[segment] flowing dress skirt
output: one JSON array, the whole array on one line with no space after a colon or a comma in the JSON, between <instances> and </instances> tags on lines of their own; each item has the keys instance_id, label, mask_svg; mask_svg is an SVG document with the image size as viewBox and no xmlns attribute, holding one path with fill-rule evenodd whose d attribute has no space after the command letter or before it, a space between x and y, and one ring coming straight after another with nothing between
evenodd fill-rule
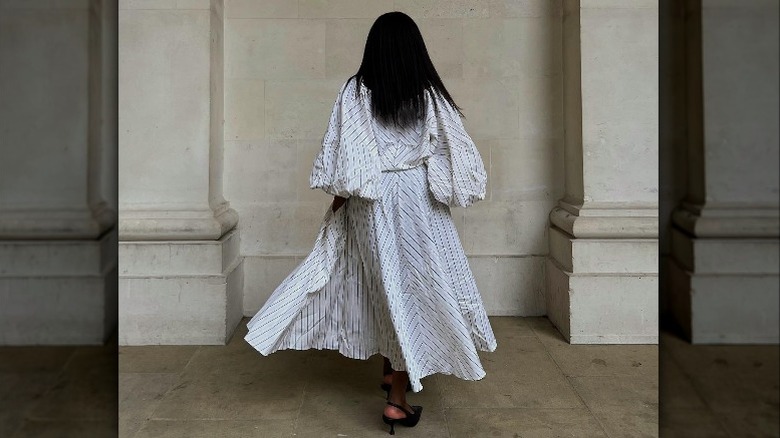
<instances>
[{"instance_id":1,"label":"flowing dress skirt","mask_svg":"<svg viewBox=\"0 0 780 438\"><path fill-rule=\"evenodd\" d=\"M427 186L427 167L423 164L410 169L381 172L382 194L377 201L352 196L334 214L329 208L322 223L313 250L277 288L257 314L249 322L246 340L264 356L281 349L331 349L353 359L367 359L377 353L387 357L395 370L407 371L414 393L423 389L419 379L435 373L450 374L465 380L480 380L486 375L476 350L494 352L497 344L459 238L448 206L435 200Z\"/></svg>"}]
</instances>

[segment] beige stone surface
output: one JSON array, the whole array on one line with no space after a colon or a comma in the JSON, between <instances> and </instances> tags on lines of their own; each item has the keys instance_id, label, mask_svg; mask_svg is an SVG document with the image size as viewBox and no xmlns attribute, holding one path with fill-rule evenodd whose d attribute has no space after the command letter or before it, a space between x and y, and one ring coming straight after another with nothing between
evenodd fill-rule
<instances>
[{"instance_id":1,"label":"beige stone surface","mask_svg":"<svg viewBox=\"0 0 780 438\"><path fill-rule=\"evenodd\" d=\"M438 18L486 18L488 15L488 7L487 2L476 0L395 0L394 5L396 9L406 13L413 17Z\"/></svg>"},{"instance_id":2,"label":"beige stone surface","mask_svg":"<svg viewBox=\"0 0 780 438\"><path fill-rule=\"evenodd\" d=\"M559 74L561 70L561 53L554 48L561 48L561 22L559 14L542 17L470 19L463 19L463 34L471 36L463 40L464 77L519 77L527 81L531 75L552 75Z\"/></svg>"},{"instance_id":3,"label":"beige stone surface","mask_svg":"<svg viewBox=\"0 0 780 438\"><path fill-rule=\"evenodd\" d=\"M633 7L585 8L581 9L581 66L583 174L586 201L620 202L627 200L638 203L658 204L658 10L650 8L637 8Z\"/></svg>"},{"instance_id":4,"label":"beige stone surface","mask_svg":"<svg viewBox=\"0 0 780 438\"><path fill-rule=\"evenodd\" d=\"M104 342L116 324L116 312L110 310L115 299L115 235L110 231L116 224L116 89L116 31L116 6L110 2L76 0L40 1L2 0L0 4L0 182L0 324L0 345L95 345Z\"/></svg>"},{"instance_id":5,"label":"beige stone surface","mask_svg":"<svg viewBox=\"0 0 780 438\"><path fill-rule=\"evenodd\" d=\"M244 316L253 316L262 306L275 289L293 270L303 259L303 256L247 256L244 260L245 283L244 308Z\"/></svg>"},{"instance_id":6,"label":"beige stone surface","mask_svg":"<svg viewBox=\"0 0 780 438\"><path fill-rule=\"evenodd\" d=\"M776 345L694 345L682 339L678 333L661 331L661 354L660 387L661 393L660 426L662 437L703 437L780 436L780 413L777 409L779 378L777 371L780 366L780 352Z\"/></svg>"},{"instance_id":7,"label":"beige stone surface","mask_svg":"<svg viewBox=\"0 0 780 438\"><path fill-rule=\"evenodd\" d=\"M647 376L658 375L659 369L658 345L625 345L618 349L608 345L572 345L568 343L560 332L545 318L531 318L528 322L535 334L544 345L563 373L568 377L585 376Z\"/></svg>"},{"instance_id":8,"label":"beige stone surface","mask_svg":"<svg viewBox=\"0 0 780 438\"><path fill-rule=\"evenodd\" d=\"M107 420L77 420L47 421L37 421L33 420L25 423L11 438L24 438L28 437L45 438L78 438L87 436L108 438L116 435L117 427L115 421Z\"/></svg>"},{"instance_id":9,"label":"beige stone surface","mask_svg":"<svg viewBox=\"0 0 780 438\"><path fill-rule=\"evenodd\" d=\"M489 183L491 190L491 199L495 201L546 201L550 203L555 202L560 195L559 185L563 177L563 158L562 142L558 139L535 139L531 132L523 132L529 136L518 139L498 139L493 141L491 149L491 176Z\"/></svg>"},{"instance_id":10,"label":"beige stone surface","mask_svg":"<svg viewBox=\"0 0 780 438\"><path fill-rule=\"evenodd\" d=\"M529 257L547 254L547 235L546 224L534 221L533 217L541 217L553 207L555 201L532 201L500 202L496 201L480 203L464 211L465 222L461 239L464 248L469 255L489 256L487 255Z\"/></svg>"},{"instance_id":11,"label":"beige stone surface","mask_svg":"<svg viewBox=\"0 0 780 438\"><path fill-rule=\"evenodd\" d=\"M511 315L534 316L546 314L544 295L544 257L529 256L525 257L469 257L469 263L474 275L488 315Z\"/></svg>"},{"instance_id":12,"label":"beige stone surface","mask_svg":"<svg viewBox=\"0 0 780 438\"><path fill-rule=\"evenodd\" d=\"M177 373L120 373L118 389L119 393L119 436L132 436L142 427L157 407L162 397L177 383Z\"/></svg>"},{"instance_id":13,"label":"beige stone surface","mask_svg":"<svg viewBox=\"0 0 780 438\"><path fill-rule=\"evenodd\" d=\"M686 94L697 103L670 101L674 112L687 115L678 126L663 125L668 149L682 149L683 157L673 157L684 179L672 180L665 199L674 226L668 225L666 241L671 243L668 267L671 274L665 301L668 310L693 343L777 344L780 323L777 306L780 283L778 233L780 226L778 203L780 176L777 171L779 132L777 121L779 93L777 79L779 72L778 51L778 3L765 1L741 2L722 0L687 4L682 8L669 8L668 18L676 32L669 34L667 46L674 44L679 48L667 64L664 80L678 71L690 70L689 58L702 60L695 73L666 92L667 96L683 86L695 91ZM696 27L688 27L688 17L697 17Z\"/></svg>"},{"instance_id":14,"label":"beige stone surface","mask_svg":"<svg viewBox=\"0 0 780 438\"><path fill-rule=\"evenodd\" d=\"M154 420L148 422L136 435L126 435L136 438L189 438L238 437L277 438L289 437L289 432L292 428L293 420L241 420L237 421L225 420L199 420L191 421L169 420Z\"/></svg>"},{"instance_id":15,"label":"beige stone surface","mask_svg":"<svg viewBox=\"0 0 780 438\"><path fill-rule=\"evenodd\" d=\"M375 18L381 14L392 10L394 2L386 0L298 0L299 18L330 18L343 19L366 18Z\"/></svg>"},{"instance_id":16,"label":"beige stone surface","mask_svg":"<svg viewBox=\"0 0 780 438\"><path fill-rule=\"evenodd\" d=\"M495 353L480 353L489 375L480 381L468 382L439 374L423 378L424 390L408 394L410 402L426 407L420 424L407 432L424 431L433 436L470 437L484 430L493 436L555 437L571 435L601 437L726 437L778 435L777 388L778 349L760 345L691 345L672 332L662 330L660 346L577 346L567 344L546 317L490 317L499 343ZM244 342L246 318L226 346L121 347L119 382L120 438L160 436L170 437L323 436L322 432L363 436L385 436L388 432L380 417L384 394L379 390L381 359L377 354L366 361L348 359L331 350L281 351L264 358ZM5 436L100 437L117 428L110 418L116 407L105 400L116 399L116 342L103 347L0 347L0 432ZM247 415L246 405L255 407L254 415L269 411L263 400L284 400L285 396L299 399L295 417L285 419L233 418ZM78 401L63 410L52 409L65 398ZM558 408L528 406L560 403ZM658 367L651 366L655 357L661 360ZM537 390L517 391L530 385ZM463 388L471 395L458 395ZM266 384L271 378L281 383Z\"/></svg>"},{"instance_id":17,"label":"beige stone surface","mask_svg":"<svg viewBox=\"0 0 780 438\"><path fill-rule=\"evenodd\" d=\"M25 421L25 413L41 395L47 392L57 381L57 374L62 365L49 372L33 372L29 370L22 370L11 372L4 370L0 376L0 387L3 391L3 396L0 400L0 435L9 436L22 426ZM6 363L13 363L13 360L7 360Z\"/></svg>"},{"instance_id":18,"label":"beige stone surface","mask_svg":"<svg viewBox=\"0 0 780 438\"><path fill-rule=\"evenodd\" d=\"M659 436L659 417L656 408L650 409L646 408L630 409L619 409L595 412L594 415L601 424L608 437L635 438L633 437L651 438Z\"/></svg>"},{"instance_id":19,"label":"beige stone surface","mask_svg":"<svg viewBox=\"0 0 780 438\"><path fill-rule=\"evenodd\" d=\"M3 128L0 132L0 142L5 146L0 164L0 204L4 210L32 208L47 211L89 209L86 204L88 152L88 85L85 79L90 72L88 39L89 31L89 5L84 2L66 2L63 9L47 10L54 5L43 4L38 8L27 5L3 2L4 9L0 19L0 40L4 41L0 49L0 117L3 121ZM54 70L62 74L51 74Z\"/></svg>"},{"instance_id":20,"label":"beige stone surface","mask_svg":"<svg viewBox=\"0 0 780 438\"><path fill-rule=\"evenodd\" d=\"M182 371L171 369L165 373L122 372L121 414L127 419L122 437L205 437L300 436L305 437L342 436L387 437L388 427L380 420L385 396L380 389L382 363L381 356L375 355L364 361L347 358L332 350L284 350L263 357L242 339L246 331L243 322L227 346L200 346ZM558 358L569 361L584 349L563 343L546 317L490 317L499 345L494 353L479 353L488 375L480 381L464 381L448 375L436 374L423 378L423 391L407 393L409 403L424 406L421 422L411 430L398 425L395 432L435 437L557 437L561 436L604 437L657 437L657 368L633 366L628 374L622 364L613 368L614 376L569 377ZM122 347L123 360L140 365L166 348L172 348L164 361L189 355L173 347ZM613 345L598 347L598 356L622 363L654 357L650 345L646 353L637 353L634 347Z\"/></svg>"},{"instance_id":21,"label":"beige stone surface","mask_svg":"<svg viewBox=\"0 0 780 438\"><path fill-rule=\"evenodd\" d=\"M119 373L178 373L182 371L189 362L198 347L196 346L150 346L140 347L124 346L119 349Z\"/></svg>"},{"instance_id":22,"label":"beige stone surface","mask_svg":"<svg viewBox=\"0 0 780 438\"><path fill-rule=\"evenodd\" d=\"M67 362L73 354L75 347L69 346L24 346L7 347L0 348L0 373L16 373L20 372L51 373L60 370Z\"/></svg>"},{"instance_id":23,"label":"beige stone surface","mask_svg":"<svg viewBox=\"0 0 780 438\"><path fill-rule=\"evenodd\" d=\"M314 79L322 77L325 67L325 54L324 49L326 25L323 20L303 19L251 19L227 18L226 23L225 52L225 78L256 78L281 80L286 79Z\"/></svg>"},{"instance_id":24,"label":"beige stone surface","mask_svg":"<svg viewBox=\"0 0 780 438\"><path fill-rule=\"evenodd\" d=\"M119 132L120 152L119 187L123 207L137 205L164 204L169 207L179 205L202 205L208 201L209 131L209 10L121 10L119 21L119 50L120 54L119 77Z\"/></svg>"},{"instance_id":25,"label":"beige stone surface","mask_svg":"<svg viewBox=\"0 0 780 438\"><path fill-rule=\"evenodd\" d=\"M380 1L312 0L254 3L243 0L226 0L219 35L224 27L224 158L206 159L209 168L224 181L224 195L239 214L240 256L249 259L243 302L245 316L260 307L281 280L309 250L330 200L326 194L309 189L308 177L340 84L359 67L368 30L378 14L396 9L409 13L418 23L445 84L465 114L463 123L478 147L489 175L486 199L469 209L452 209L452 215L490 315L543 315L547 311L544 297L545 259L549 254L549 212L564 194L564 181L577 177L563 163L570 159L571 144L564 155L564 84L567 79L564 60L565 19L561 1L476 1L470 0ZM586 65L582 88L586 102L580 133L587 147L585 167L580 166L589 195L600 196L598 190L591 193L593 183L617 192L609 200L642 202L654 189L645 158L656 153L648 133L655 130L651 87L625 91L625 83L613 90L611 80L626 74L645 74L642 79L652 81L652 71L644 68L655 61L652 43L653 10L641 1L624 6L585 3L583 9L582 58L568 62ZM155 62L137 78L152 80L173 43L151 41L141 33L145 28L161 35L178 34L204 36L201 10L180 10L181 3L169 2L166 10L125 9L127 20L125 51L143 53L132 60ZM204 68L193 68L193 75L179 87L167 87L168 81L151 81L159 93L145 97L142 103L157 107L203 81ZM639 153L644 158L631 168L636 185L625 184L625 169L609 167ZM171 166L168 177L203 172L202 147L193 159L200 168ZM190 180L186 187L171 187L171 192L190 191L193 199L201 187ZM185 125L197 124L201 111L181 116ZM613 42L615 50L597 45L617 35L626 37ZM129 134L133 145L154 131ZM136 154L131 167L150 166ZM188 44L201 56L203 41ZM141 114L131 114L130 122L144 121ZM142 44L152 44L152 51L138 51ZM597 63L608 52L609 66ZM210 118L222 119L218 106ZM640 52L630 52L639 43Z\"/></svg>"},{"instance_id":26,"label":"beige stone surface","mask_svg":"<svg viewBox=\"0 0 780 438\"><path fill-rule=\"evenodd\" d=\"M547 266L546 304L549 317L570 342L578 344L656 343L658 314L657 236L658 196L658 4L641 0L625 1L563 1L562 33L563 65L561 79L563 94L562 117L564 152L565 194L550 214L549 262Z\"/></svg>"},{"instance_id":27,"label":"beige stone surface","mask_svg":"<svg viewBox=\"0 0 780 438\"><path fill-rule=\"evenodd\" d=\"M321 147L321 139L299 139L297 142L297 151L295 183L296 193L298 202L306 203L308 202L315 203L319 205L329 205L332 200L330 195L319 189L311 189L309 182L313 164Z\"/></svg>"},{"instance_id":28,"label":"beige stone surface","mask_svg":"<svg viewBox=\"0 0 780 438\"><path fill-rule=\"evenodd\" d=\"M480 436L486 436L504 438L513 438L519 436L533 438L550 438L563 436L592 437L608 437L596 419L585 409L548 409L506 408L502 409L488 408L452 408L447 410L451 438L470 438Z\"/></svg>"},{"instance_id":29,"label":"beige stone surface","mask_svg":"<svg viewBox=\"0 0 780 438\"><path fill-rule=\"evenodd\" d=\"M702 19L702 71L707 73L701 78L703 114L703 144L699 146L704 174L702 179L705 199L709 207L736 205L740 208L775 208L775 219L780 189L780 179L776 164L779 158L780 128L778 127L780 90L776 79L780 73L778 23L778 3L761 1L747 2L704 2L701 9ZM744 146L735 148L736 143Z\"/></svg>"},{"instance_id":30,"label":"beige stone surface","mask_svg":"<svg viewBox=\"0 0 780 438\"><path fill-rule=\"evenodd\" d=\"M334 18L323 20L326 26L325 45L326 66L325 77L332 78L346 78L356 72L360 65L362 53L360 47L364 46L367 35L375 19L369 18L361 18L343 19ZM354 11L362 11L361 7L354 7Z\"/></svg>"},{"instance_id":31,"label":"beige stone surface","mask_svg":"<svg viewBox=\"0 0 780 438\"><path fill-rule=\"evenodd\" d=\"M562 2L545 0L489 0L489 12L491 17L505 17L509 18L522 17L537 17L553 15L560 15L562 12Z\"/></svg>"},{"instance_id":32,"label":"beige stone surface","mask_svg":"<svg viewBox=\"0 0 780 438\"><path fill-rule=\"evenodd\" d=\"M262 140L265 135L265 81L260 79L226 79L225 84L225 110L230 115L226 117L224 127L224 139L225 143L236 141L255 141Z\"/></svg>"},{"instance_id":33,"label":"beige stone surface","mask_svg":"<svg viewBox=\"0 0 780 438\"><path fill-rule=\"evenodd\" d=\"M264 255L293 256L306 255L311 249L319 227L331 200L326 199L324 203L309 202L303 203L292 201L273 203L269 202L246 205L236 204L238 208L243 208L242 217L239 228L242 235L241 250L244 256Z\"/></svg>"},{"instance_id":34,"label":"beige stone surface","mask_svg":"<svg viewBox=\"0 0 780 438\"><path fill-rule=\"evenodd\" d=\"M111 339L106 345L94 347L0 347L0 436L13 438L40 437L73 438L89 436L98 438L116 436L117 424L117 393L118 379L116 363L117 344L115 339Z\"/></svg>"},{"instance_id":35,"label":"beige stone surface","mask_svg":"<svg viewBox=\"0 0 780 438\"><path fill-rule=\"evenodd\" d=\"M226 18L296 18L298 15L298 2L286 0L266 0L262 1L250 0L226 0L224 6Z\"/></svg>"},{"instance_id":36,"label":"beige stone surface","mask_svg":"<svg viewBox=\"0 0 780 438\"><path fill-rule=\"evenodd\" d=\"M666 409L662 404L659 425L661 436L675 438L725 438L730 436L719 422L718 417L708 409L704 408L694 408Z\"/></svg>"},{"instance_id":37,"label":"beige stone surface","mask_svg":"<svg viewBox=\"0 0 780 438\"><path fill-rule=\"evenodd\" d=\"M318 138L322 139L328 124L330 114L340 87L346 78L338 79L323 79L296 81L284 80L272 80L266 81L266 136L271 139L284 138L291 139Z\"/></svg>"},{"instance_id":38,"label":"beige stone surface","mask_svg":"<svg viewBox=\"0 0 780 438\"><path fill-rule=\"evenodd\" d=\"M122 0L118 3L120 4L120 9L150 9L155 10L196 9L207 10L210 8L211 4L210 0Z\"/></svg>"},{"instance_id":39,"label":"beige stone surface","mask_svg":"<svg viewBox=\"0 0 780 438\"><path fill-rule=\"evenodd\" d=\"M503 314L541 314L544 304L537 297L544 272L536 260L517 273L518 260L532 260L547 253L546 232L547 214L563 191L561 7L559 1L383 1L307 0L256 4L243 0L227 0L225 6L226 83L224 193L240 216L241 254L248 258L245 288L245 315L256 310L311 247L319 223L332 199L321 191L309 189L309 176L339 86L359 67L368 31L378 15L396 9L410 14L420 28L430 54L446 86L466 114L464 124L477 145L489 175L486 199L472 209L452 209L453 217L468 256L496 257L495 264L478 261L473 267L483 295L491 310Z\"/></svg>"},{"instance_id":40,"label":"beige stone surface","mask_svg":"<svg viewBox=\"0 0 780 438\"><path fill-rule=\"evenodd\" d=\"M470 35L464 34L464 26L465 20L458 18L421 18L413 17L418 25L425 41L428 52L440 76L447 86L447 80L451 78L463 77L466 59L464 55L465 45ZM362 37L364 43L367 34Z\"/></svg>"},{"instance_id":41,"label":"beige stone surface","mask_svg":"<svg viewBox=\"0 0 780 438\"><path fill-rule=\"evenodd\" d=\"M279 139L267 140L262 139L248 142L228 141L225 146L225 164L232 170L225 175L225 184L227 189L231 190L233 202L237 204L246 203L295 203L297 195L296 179L297 155L297 142L293 139Z\"/></svg>"}]
</instances>

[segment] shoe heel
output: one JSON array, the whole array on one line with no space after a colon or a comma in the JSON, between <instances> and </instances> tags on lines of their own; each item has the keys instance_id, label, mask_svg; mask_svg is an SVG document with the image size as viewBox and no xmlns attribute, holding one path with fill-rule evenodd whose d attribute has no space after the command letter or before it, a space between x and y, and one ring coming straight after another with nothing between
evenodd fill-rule
<instances>
[{"instance_id":1,"label":"shoe heel","mask_svg":"<svg viewBox=\"0 0 780 438\"><path fill-rule=\"evenodd\" d=\"M396 419L390 418L383 414L383 420L386 424L390 425L390 435L394 435L395 434L394 430L394 426Z\"/></svg>"}]
</instances>

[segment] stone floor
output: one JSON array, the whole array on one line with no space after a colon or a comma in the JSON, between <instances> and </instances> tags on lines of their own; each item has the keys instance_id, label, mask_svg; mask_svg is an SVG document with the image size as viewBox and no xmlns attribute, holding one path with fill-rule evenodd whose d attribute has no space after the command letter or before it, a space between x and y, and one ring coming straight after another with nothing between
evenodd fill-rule
<instances>
[{"instance_id":1,"label":"stone floor","mask_svg":"<svg viewBox=\"0 0 780 438\"><path fill-rule=\"evenodd\" d=\"M281 351L263 358L243 341L243 324L228 346L121 347L117 382L116 343L103 347L0 347L0 437L86 438L117 437L117 405L120 411L118 427L120 437L356 437L387 436L388 427L381 422L384 394L378 387L381 371L380 355L363 362L346 358L333 351ZM397 436L456 437L657 437L764 437L780 437L778 401L778 346L693 346L668 332L662 332L660 352L660 419L658 409L659 347L651 345L574 346L567 344L546 318L490 317L499 341L496 353L480 353L488 375L480 382L466 382L450 376L436 375L423 378L423 392L409 394L410 402L426 406L420 425L412 429L397 427Z\"/></svg>"},{"instance_id":2,"label":"stone floor","mask_svg":"<svg viewBox=\"0 0 780 438\"><path fill-rule=\"evenodd\" d=\"M667 331L661 331L660 346L660 437L668 438L780 437L780 345L692 345Z\"/></svg>"},{"instance_id":3,"label":"stone floor","mask_svg":"<svg viewBox=\"0 0 780 438\"><path fill-rule=\"evenodd\" d=\"M0 438L62 438L81 437L97 438L117 436L118 382L117 347L115 338L105 346L89 347L0 347Z\"/></svg>"},{"instance_id":4,"label":"stone floor","mask_svg":"<svg viewBox=\"0 0 780 438\"><path fill-rule=\"evenodd\" d=\"M264 358L243 340L244 323L228 346L128 347L120 349L120 436L129 438L170 437L387 437L389 429L381 420L385 394L379 389L382 361L378 354L366 361L348 359L331 350L281 351ZM466 382L451 376L435 375L422 379L423 389L419 394L409 393L409 403L424 405L423 420L413 429L397 427L397 436L454 437L654 437L658 436L658 347L653 345L623 346L569 346L546 318L490 317L499 342L496 353L480 353L488 375L480 382Z\"/></svg>"}]
</instances>

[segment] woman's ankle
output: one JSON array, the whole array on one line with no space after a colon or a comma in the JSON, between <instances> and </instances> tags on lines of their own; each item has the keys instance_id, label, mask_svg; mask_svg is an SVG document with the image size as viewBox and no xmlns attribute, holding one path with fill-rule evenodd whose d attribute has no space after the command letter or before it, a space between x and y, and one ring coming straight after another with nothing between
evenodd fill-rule
<instances>
[{"instance_id":1,"label":"woman's ankle","mask_svg":"<svg viewBox=\"0 0 780 438\"><path fill-rule=\"evenodd\" d=\"M391 364L388 358L384 357L383 358L383 375L392 374L393 370L391 366Z\"/></svg>"}]
</instances>

